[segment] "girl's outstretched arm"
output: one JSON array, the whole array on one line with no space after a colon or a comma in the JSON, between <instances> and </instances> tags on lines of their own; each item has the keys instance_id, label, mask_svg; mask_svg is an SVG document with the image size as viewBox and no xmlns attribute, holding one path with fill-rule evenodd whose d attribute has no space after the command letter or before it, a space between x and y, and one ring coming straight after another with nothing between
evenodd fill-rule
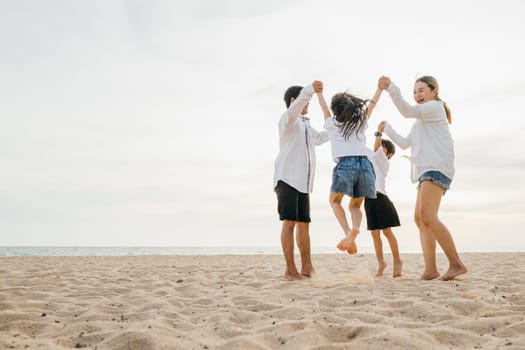
<instances>
[{"instance_id":1,"label":"girl's outstretched arm","mask_svg":"<svg viewBox=\"0 0 525 350\"><path fill-rule=\"evenodd\" d=\"M324 120L325 120L332 116L331 115L330 111L326 102L324 96L322 92L318 92L317 94L320 106L323 112Z\"/></svg>"},{"instance_id":2,"label":"girl's outstretched arm","mask_svg":"<svg viewBox=\"0 0 525 350\"><path fill-rule=\"evenodd\" d=\"M367 112L367 118L370 118L371 114L373 110L376 107L382 92L384 90L378 87L374 95L369 104Z\"/></svg>"}]
</instances>

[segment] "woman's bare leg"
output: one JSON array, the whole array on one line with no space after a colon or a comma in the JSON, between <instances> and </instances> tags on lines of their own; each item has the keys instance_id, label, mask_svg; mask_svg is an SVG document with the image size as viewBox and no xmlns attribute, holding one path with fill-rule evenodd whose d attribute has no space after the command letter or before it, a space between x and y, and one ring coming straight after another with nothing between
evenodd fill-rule
<instances>
[{"instance_id":1,"label":"woman's bare leg","mask_svg":"<svg viewBox=\"0 0 525 350\"><path fill-rule=\"evenodd\" d=\"M428 230L437 241L447 257L449 262L449 268L442 278L444 280L450 280L461 274L466 273L467 269L461 261L452 237L447 227L439 220L438 215L439 207L443 193L443 189L439 186L430 181L424 181L421 183L420 194L421 196L420 217L422 225Z\"/></svg>"},{"instance_id":2,"label":"woman's bare leg","mask_svg":"<svg viewBox=\"0 0 525 350\"><path fill-rule=\"evenodd\" d=\"M424 280L431 280L439 277L436 260L436 241L434 237L427 227L423 224L421 216L421 209L424 201L423 196L422 188L420 188L417 194L416 205L414 215L414 219L419 231L421 244L424 260L424 271L420 278Z\"/></svg>"}]
</instances>

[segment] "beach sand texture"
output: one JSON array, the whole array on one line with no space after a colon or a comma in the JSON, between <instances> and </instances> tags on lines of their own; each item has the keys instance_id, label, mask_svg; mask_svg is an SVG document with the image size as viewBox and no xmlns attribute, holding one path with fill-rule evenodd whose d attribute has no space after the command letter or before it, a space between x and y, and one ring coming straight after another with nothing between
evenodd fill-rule
<instances>
[{"instance_id":1,"label":"beach sand texture","mask_svg":"<svg viewBox=\"0 0 525 350\"><path fill-rule=\"evenodd\" d=\"M418 279L423 267L422 255L416 254L402 254L404 273L401 278L391 278L391 263L383 277L375 278L376 262L373 255L314 255L313 261L318 273L314 278L291 282L283 280L284 259L278 255L87 257L0 257L0 349L357 349L525 349L525 253L466 253L461 255L470 272L454 281L422 281ZM441 255L437 258L443 274L446 270L446 259Z\"/></svg>"}]
</instances>

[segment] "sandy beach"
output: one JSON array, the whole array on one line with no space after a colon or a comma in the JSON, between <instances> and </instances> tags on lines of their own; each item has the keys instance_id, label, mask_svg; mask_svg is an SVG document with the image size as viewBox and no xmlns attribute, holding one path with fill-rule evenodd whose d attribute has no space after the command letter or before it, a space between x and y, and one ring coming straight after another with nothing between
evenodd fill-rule
<instances>
[{"instance_id":1,"label":"sandy beach","mask_svg":"<svg viewBox=\"0 0 525 350\"><path fill-rule=\"evenodd\" d=\"M402 278L392 278L390 265L383 277L375 278L376 262L373 255L313 255L317 273L315 277L294 282L285 281L282 277L284 260L278 255L86 257L0 257L0 349L367 349L525 349L525 253L466 253L461 255L469 269L468 273L453 281L422 281L418 279L422 269L422 255L403 253L404 271ZM444 256L439 256L439 265L445 273L446 264Z\"/></svg>"}]
</instances>

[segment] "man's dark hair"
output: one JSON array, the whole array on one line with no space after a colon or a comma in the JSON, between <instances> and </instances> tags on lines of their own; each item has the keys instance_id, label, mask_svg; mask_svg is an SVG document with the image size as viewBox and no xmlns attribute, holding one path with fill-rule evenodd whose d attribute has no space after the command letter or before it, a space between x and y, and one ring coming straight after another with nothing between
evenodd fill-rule
<instances>
[{"instance_id":1,"label":"man's dark hair","mask_svg":"<svg viewBox=\"0 0 525 350\"><path fill-rule=\"evenodd\" d=\"M291 101L292 96L295 100L299 95L300 93L303 88L302 86L290 86L286 91L284 95L284 100L287 108L289 108Z\"/></svg>"}]
</instances>

